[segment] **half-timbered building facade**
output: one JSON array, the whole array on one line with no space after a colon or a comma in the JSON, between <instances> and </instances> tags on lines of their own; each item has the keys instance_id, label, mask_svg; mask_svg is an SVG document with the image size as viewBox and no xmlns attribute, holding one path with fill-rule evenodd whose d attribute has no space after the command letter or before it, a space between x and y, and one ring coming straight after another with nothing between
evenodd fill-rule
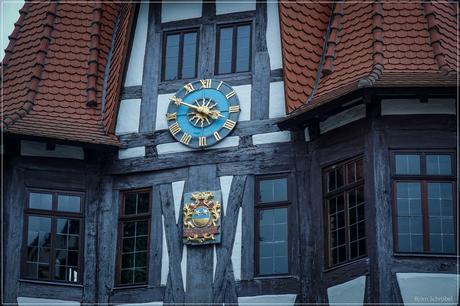
<instances>
[{"instance_id":1,"label":"half-timbered building facade","mask_svg":"<svg viewBox=\"0 0 460 306\"><path fill-rule=\"evenodd\" d=\"M226 305L328 303L388 303L444 303L457 306L459 294L457 156L458 4L454 2L301 2L194 0L132 3L51 1L24 3L2 63L3 199L2 212L2 302L22 305L60 303L68 305L95 304L125 305L204 304Z\"/></svg>"}]
</instances>

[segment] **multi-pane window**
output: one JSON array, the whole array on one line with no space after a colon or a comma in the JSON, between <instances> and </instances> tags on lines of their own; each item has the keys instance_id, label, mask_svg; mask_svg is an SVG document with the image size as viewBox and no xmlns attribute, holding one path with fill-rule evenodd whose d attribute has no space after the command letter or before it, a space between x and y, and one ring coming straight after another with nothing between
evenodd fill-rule
<instances>
[{"instance_id":1,"label":"multi-pane window","mask_svg":"<svg viewBox=\"0 0 460 306\"><path fill-rule=\"evenodd\" d=\"M393 152L393 181L395 208L395 238L397 252L408 253L455 253L455 217L456 210L454 197L455 193L454 155L450 153L430 152Z\"/></svg>"},{"instance_id":2,"label":"multi-pane window","mask_svg":"<svg viewBox=\"0 0 460 306\"><path fill-rule=\"evenodd\" d=\"M289 246L288 223L289 209L290 203L288 191L288 187L289 181L286 175L281 176L271 176L259 177L256 182L255 216L256 236L255 243L256 267L255 265L256 275L260 276L286 274L289 273Z\"/></svg>"},{"instance_id":3,"label":"multi-pane window","mask_svg":"<svg viewBox=\"0 0 460 306\"><path fill-rule=\"evenodd\" d=\"M163 54L162 79L166 81L172 80L192 78L196 77L198 49L198 30L188 30L186 31L177 31L166 33L164 34L163 49Z\"/></svg>"},{"instance_id":4,"label":"multi-pane window","mask_svg":"<svg viewBox=\"0 0 460 306\"><path fill-rule=\"evenodd\" d=\"M366 244L365 217L364 184L363 173L363 159L361 157L351 160L328 167L323 172L325 192L325 205L327 233L328 266L333 266L367 255Z\"/></svg>"},{"instance_id":5,"label":"multi-pane window","mask_svg":"<svg viewBox=\"0 0 460 306\"><path fill-rule=\"evenodd\" d=\"M138 190L136 191L123 192L122 197L119 224L119 236L117 266L117 285L130 285L143 284L147 283L149 234L150 222L150 190Z\"/></svg>"},{"instance_id":6,"label":"multi-pane window","mask_svg":"<svg viewBox=\"0 0 460 306\"><path fill-rule=\"evenodd\" d=\"M222 26L218 27L217 51L216 60L216 74L233 73L251 71L251 24L245 24L235 24Z\"/></svg>"},{"instance_id":7,"label":"multi-pane window","mask_svg":"<svg viewBox=\"0 0 460 306\"><path fill-rule=\"evenodd\" d=\"M38 190L29 190L25 214L25 239L23 257L23 269L22 274L24 278L31 279L74 282L81 282L82 262L83 204L83 194L79 193Z\"/></svg>"}]
</instances>

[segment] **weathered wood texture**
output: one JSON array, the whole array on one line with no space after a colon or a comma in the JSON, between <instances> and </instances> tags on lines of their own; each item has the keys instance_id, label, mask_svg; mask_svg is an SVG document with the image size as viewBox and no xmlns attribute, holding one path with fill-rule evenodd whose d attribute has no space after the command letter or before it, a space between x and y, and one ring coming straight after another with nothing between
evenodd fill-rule
<instances>
[{"instance_id":1,"label":"weathered wood texture","mask_svg":"<svg viewBox=\"0 0 460 306\"><path fill-rule=\"evenodd\" d=\"M244 229L242 232L242 242L241 277L242 280L251 280L254 276L254 184L255 184L253 175L249 175L247 176L242 205L242 229Z\"/></svg>"},{"instance_id":2,"label":"weathered wood texture","mask_svg":"<svg viewBox=\"0 0 460 306\"><path fill-rule=\"evenodd\" d=\"M161 203L161 198L159 190L156 186L151 191L152 200L151 198L151 214L150 237L150 247L149 270L149 275L148 280L149 286L160 286L161 282L161 265L162 261L163 233L162 210Z\"/></svg>"},{"instance_id":3,"label":"weathered wood texture","mask_svg":"<svg viewBox=\"0 0 460 306\"><path fill-rule=\"evenodd\" d=\"M84 288L80 285L53 284L43 282L25 281L20 280L18 284L18 296L25 297L68 300L73 301L81 301ZM13 303L16 304L17 302L16 297ZM92 289L93 287L89 288Z\"/></svg>"},{"instance_id":4,"label":"weathered wood texture","mask_svg":"<svg viewBox=\"0 0 460 306\"><path fill-rule=\"evenodd\" d=\"M4 267L3 284L3 294L2 301L9 303L16 303L16 298L18 295L18 282L20 275L21 258L20 254L23 232L23 214L25 194L24 193L24 170L20 168L13 162L6 167L10 168L4 172L10 174L7 183L4 187L4 206L3 212L4 224L4 251L5 258L3 258Z\"/></svg>"},{"instance_id":5,"label":"weathered wood texture","mask_svg":"<svg viewBox=\"0 0 460 306\"><path fill-rule=\"evenodd\" d=\"M135 303L148 303L154 301L162 301L165 293L165 287L143 287L141 288L131 288L117 289L113 290L111 298L111 305L115 304L128 303L130 304Z\"/></svg>"},{"instance_id":6,"label":"weathered wood texture","mask_svg":"<svg viewBox=\"0 0 460 306\"><path fill-rule=\"evenodd\" d=\"M86 189L84 231L84 258L83 290L82 303L93 303L97 302L97 286L98 288L97 279L97 259L98 251L97 253L98 243L97 239L98 235L98 222L101 188L100 174L95 173L89 173L85 179Z\"/></svg>"},{"instance_id":7,"label":"weathered wood texture","mask_svg":"<svg viewBox=\"0 0 460 306\"><path fill-rule=\"evenodd\" d=\"M235 235L238 219L239 211L242 202L245 186L246 176L235 176L233 179L230 190L230 194L225 215L222 213L221 231L222 235L220 244L216 246L217 260L213 286L213 302L222 304L223 302L228 303L237 303L236 294L235 281L232 266L231 256L235 239Z\"/></svg>"},{"instance_id":8,"label":"weathered wood texture","mask_svg":"<svg viewBox=\"0 0 460 306\"><path fill-rule=\"evenodd\" d=\"M117 243L117 231L119 204L119 192L114 190L113 189L113 178L109 176L105 176L102 178L101 189L101 196L99 206L98 223L97 265L97 270L92 272L97 274L97 299L99 303L108 303L115 283L115 263Z\"/></svg>"},{"instance_id":9,"label":"weathered wood texture","mask_svg":"<svg viewBox=\"0 0 460 306\"><path fill-rule=\"evenodd\" d=\"M171 184L158 185L162 211L164 218L164 225L167 245L169 258L169 271L164 300L167 303L184 303L185 299L184 289L181 269L182 251L182 243L180 225L180 223L177 226L175 217L173 196Z\"/></svg>"},{"instance_id":10,"label":"weathered wood texture","mask_svg":"<svg viewBox=\"0 0 460 306\"><path fill-rule=\"evenodd\" d=\"M142 85L142 98L140 111L139 132L153 132L155 129L157 106L158 86L160 74L160 69L161 49L157 46L161 46L160 15L160 4L156 3L150 3L149 7L148 30L147 39L144 62L144 67Z\"/></svg>"},{"instance_id":11,"label":"weathered wood texture","mask_svg":"<svg viewBox=\"0 0 460 306\"><path fill-rule=\"evenodd\" d=\"M213 258L214 246L212 245L192 246L187 246L187 271L186 292L185 296L187 302L194 303L209 303L213 298L212 286L213 280ZM193 166L189 168L188 186L185 186L184 193L197 191L210 190L219 190L219 181L216 175L216 165L208 164L209 165Z\"/></svg>"},{"instance_id":12,"label":"weathered wood texture","mask_svg":"<svg viewBox=\"0 0 460 306\"><path fill-rule=\"evenodd\" d=\"M269 115L269 108L270 66L270 59L267 48L266 34L267 24L267 5L265 1L260 1L256 3L256 15L254 25L254 29L253 50L256 52L253 52L253 79L251 97L251 119L253 120L268 119Z\"/></svg>"},{"instance_id":13,"label":"weathered wood texture","mask_svg":"<svg viewBox=\"0 0 460 306\"><path fill-rule=\"evenodd\" d=\"M238 296L270 295L285 294L298 294L299 290L299 280L295 277L282 277L278 278L264 278L249 280L251 281L242 280L236 283L237 290Z\"/></svg>"}]
</instances>

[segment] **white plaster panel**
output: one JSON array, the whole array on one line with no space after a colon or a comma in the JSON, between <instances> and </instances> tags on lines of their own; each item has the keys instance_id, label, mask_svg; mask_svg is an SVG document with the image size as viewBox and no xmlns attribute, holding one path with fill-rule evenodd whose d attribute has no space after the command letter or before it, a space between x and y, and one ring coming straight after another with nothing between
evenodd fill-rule
<instances>
[{"instance_id":1,"label":"white plaster panel","mask_svg":"<svg viewBox=\"0 0 460 306\"><path fill-rule=\"evenodd\" d=\"M183 286L184 292L186 291L187 279L186 280L187 270L187 246L185 245L183 245L182 257L181 264L181 271L183 283Z\"/></svg>"},{"instance_id":2,"label":"white plaster panel","mask_svg":"<svg viewBox=\"0 0 460 306\"><path fill-rule=\"evenodd\" d=\"M75 301L69 301L53 299L34 298L26 297L17 297L17 302L19 306L50 306L54 305L65 306L79 306L80 304L79 302Z\"/></svg>"},{"instance_id":3,"label":"white plaster panel","mask_svg":"<svg viewBox=\"0 0 460 306\"><path fill-rule=\"evenodd\" d=\"M252 140L254 145L266 144L271 143L275 143L290 142L291 140L291 135L290 131L280 131L276 132L266 133L260 134L256 134L252 136Z\"/></svg>"},{"instance_id":4,"label":"white plaster panel","mask_svg":"<svg viewBox=\"0 0 460 306\"><path fill-rule=\"evenodd\" d=\"M170 98L175 94L171 93L168 93L170 94L164 94L158 95L157 102L157 109L155 125L156 125L156 130L167 129L168 127L166 116L167 110L170 102L169 98Z\"/></svg>"},{"instance_id":5,"label":"white plaster panel","mask_svg":"<svg viewBox=\"0 0 460 306\"><path fill-rule=\"evenodd\" d=\"M142 85L142 81L144 61L146 45L148 24L149 6L149 2L141 2L137 19L133 42L132 44L129 62L125 80L124 86L131 86Z\"/></svg>"},{"instance_id":6,"label":"white plaster panel","mask_svg":"<svg viewBox=\"0 0 460 306\"><path fill-rule=\"evenodd\" d=\"M281 40L279 18L279 9L277 1L267 1L267 28L266 33L267 43L267 47L270 59L270 66L271 70L282 68L282 63Z\"/></svg>"},{"instance_id":7,"label":"white plaster panel","mask_svg":"<svg viewBox=\"0 0 460 306\"><path fill-rule=\"evenodd\" d=\"M239 136L228 136L213 146L207 149L218 149L223 148L234 147L239 145Z\"/></svg>"},{"instance_id":8,"label":"white plaster panel","mask_svg":"<svg viewBox=\"0 0 460 306\"><path fill-rule=\"evenodd\" d=\"M304 129L304 134L306 143L307 142L311 141L310 140L309 128L308 127Z\"/></svg>"},{"instance_id":9,"label":"white plaster panel","mask_svg":"<svg viewBox=\"0 0 460 306\"><path fill-rule=\"evenodd\" d=\"M383 99L381 106L381 115L393 115L416 114L449 114L456 115L456 99L449 99L433 98L429 99L427 103L421 103L419 99Z\"/></svg>"},{"instance_id":10,"label":"white plaster panel","mask_svg":"<svg viewBox=\"0 0 460 306\"><path fill-rule=\"evenodd\" d=\"M275 118L284 117L286 114L285 96L284 87L284 81L278 82L271 82L269 92L269 118Z\"/></svg>"},{"instance_id":11,"label":"white plaster panel","mask_svg":"<svg viewBox=\"0 0 460 306\"><path fill-rule=\"evenodd\" d=\"M397 278L401 294L404 304L428 304L457 305L458 299L460 276L455 274L433 273L396 273Z\"/></svg>"},{"instance_id":12,"label":"white plaster panel","mask_svg":"<svg viewBox=\"0 0 460 306\"><path fill-rule=\"evenodd\" d=\"M21 156L34 156L45 157L64 158L84 160L84 152L83 148L75 146L63 145L55 145L54 150L46 150L46 143L41 142L21 140Z\"/></svg>"},{"instance_id":13,"label":"white plaster panel","mask_svg":"<svg viewBox=\"0 0 460 306\"><path fill-rule=\"evenodd\" d=\"M161 270L161 279L160 281L161 285L166 285L169 272L169 255L167 247L166 237L165 228L165 222L163 214L162 216L162 249Z\"/></svg>"},{"instance_id":14,"label":"white plaster panel","mask_svg":"<svg viewBox=\"0 0 460 306\"><path fill-rule=\"evenodd\" d=\"M118 304L116 305L125 306L162 306L163 304L163 302L161 301L154 301L156 302L139 303L122 304Z\"/></svg>"},{"instance_id":15,"label":"white plaster panel","mask_svg":"<svg viewBox=\"0 0 460 306\"><path fill-rule=\"evenodd\" d=\"M176 1L178 2L169 0L162 3L161 14L161 20L163 23L168 22L187 19L198 18L202 16L202 1L200 0Z\"/></svg>"},{"instance_id":16,"label":"white plaster panel","mask_svg":"<svg viewBox=\"0 0 460 306\"><path fill-rule=\"evenodd\" d=\"M227 208L230 190L233 178L233 176L221 176L220 178L219 176L222 195L222 209L224 216L228 213L226 213Z\"/></svg>"},{"instance_id":17,"label":"white plaster panel","mask_svg":"<svg viewBox=\"0 0 460 306\"><path fill-rule=\"evenodd\" d=\"M241 268L242 246L242 209L238 207L238 216L235 234L235 238L232 251L231 258L234 274L235 280L240 280L241 278Z\"/></svg>"},{"instance_id":18,"label":"white plaster panel","mask_svg":"<svg viewBox=\"0 0 460 306\"><path fill-rule=\"evenodd\" d=\"M174 203L175 214L176 224L178 223L180 213L181 201L184 187L185 181L177 181L172 183L172 187Z\"/></svg>"},{"instance_id":19,"label":"white plaster panel","mask_svg":"<svg viewBox=\"0 0 460 306\"><path fill-rule=\"evenodd\" d=\"M238 305L242 306L259 305L274 305L283 306L294 305L296 298L296 294L281 294L279 295L264 295L254 296L242 297L238 297Z\"/></svg>"},{"instance_id":20,"label":"white plaster panel","mask_svg":"<svg viewBox=\"0 0 460 306\"><path fill-rule=\"evenodd\" d=\"M231 13L247 11L251 11L256 9L256 1L254 0L247 0L243 1L239 0L216 0L216 14L218 15Z\"/></svg>"},{"instance_id":21,"label":"white plaster panel","mask_svg":"<svg viewBox=\"0 0 460 306\"><path fill-rule=\"evenodd\" d=\"M336 304L347 305L351 304L356 305L363 305L364 300L366 277L362 276L346 282L329 288L327 290L329 304L332 305Z\"/></svg>"},{"instance_id":22,"label":"white plaster panel","mask_svg":"<svg viewBox=\"0 0 460 306\"><path fill-rule=\"evenodd\" d=\"M118 153L118 157L120 160L123 159L136 158L145 156L145 147L143 146L139 147L135 147L124 149L120 149Z\"/></svg>"},{"instance_id":23,"label":"white plaster panel","mask_svg":"<svg viewBox=\"0 0 460 306\"><path fill-rule=\"evenodd\" d=\"M251 118L251 87L252 87L249 83L248 85L244 85L236 86L233 87L238 97L240 104L240 113L238 121L250 120Z\"/></svg>"},{"instance_id":24,"label":"white plaster panel","mask_svg":"<svg viewBox=\"0 0 460 306\"><path fill-rule=\"evenodd\" d=\"M349 109L343 111L335 115L331 116L324 121L320 123L320 133L324 133L337 128L343 126L352 122L366 117L366 106L363 104L361 104L356 106Z\"/></svg>"},{"instance_id":25,"label":"white plaster panel","mask_svg":"<svg viewBox=\"0 0 460 306\"><path fill-rule=\"evenodd\" d=\"M185 152L196 151L202 151L198 149L193 149L188 147L184 145L179 142L174 142L172 143L166 143L157 145L157 151L159 155L165 154ZM225 138L221 141L215 145L211 147L206 149L207 150L217 149L238 146L239 144L239 136L230 136Z\"/></svg>"},{"instance_id":26,"label":"white plaster panel","mask_svg":"<svg viewBox=\"0 0 460 306\"><path fill-rule=\"evenodd\" d=\"M215 278L216 269L217 263L217 255L216 246L214 243L213 248L213 281Z\"/></svg>"},{"instance_id":27,"label":"white plaster panel","mask_svg":"<svg viewBox=\"0 0 460 306\"><path fill-rule=\"evenodd\" d=\"M119 135L131 133L137 133L139 129L140 107L141 103L141 99L127 99L125 100L121 100L117 120L116 129L115 131L116 135Z\"/></svg>"}]
</instances>

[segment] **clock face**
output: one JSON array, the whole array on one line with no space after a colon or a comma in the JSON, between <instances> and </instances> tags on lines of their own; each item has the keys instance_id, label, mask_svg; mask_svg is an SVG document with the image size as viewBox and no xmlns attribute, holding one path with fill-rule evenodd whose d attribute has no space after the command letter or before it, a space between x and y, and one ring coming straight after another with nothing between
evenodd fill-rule
<instances>
[{"instance_id":1,"label":"clock face","mask_svg":"<svg viewBox=\"0 0 460 306\"><path fill-rule=\"evenodd\" d=\"M170 102L166 116L169 129L174 138L183 144L193 148L203 148L211 146L222 140L233 130L237 123L240 111L239 100L234 90L227 84L221 81L210 79L206 79L189 83L179 90L175 95L170 98Z\"/></svg>"}]
</instances>

